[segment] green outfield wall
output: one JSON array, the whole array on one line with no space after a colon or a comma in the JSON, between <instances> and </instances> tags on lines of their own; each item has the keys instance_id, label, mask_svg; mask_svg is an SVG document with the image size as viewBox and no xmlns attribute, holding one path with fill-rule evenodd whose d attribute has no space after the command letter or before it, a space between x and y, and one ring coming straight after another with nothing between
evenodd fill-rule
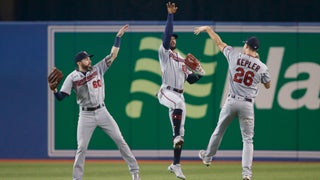
<instances>
[{"instance_id":1,"label":"green outfield wall","mask_svg":"<svg viewBox=\"0 0 320 180\"><path fill-rule=\"evenodd\" d=\"M216 30L224 42L236 48L242 48L244 40L249 36L254 35L260 39L261 47L258 52L262 61L267 64L270 69L272 77L272 87L268 90L261 89L255 101L255 129L254 146L257 151L320 152L320 146L320 114L320 53L318 46L320 39L320 27L296 26L275 26L253 25L249 26L227 25L216 25ZM119 55L105 75L105 86L106 92L105 103L107 108L117 122L125 139L133 150L147 152L160 152L172 149L171 138L172 134L168 114L168 109L159 104L155 95L161 84L160 66L158 59L158 49L161 43L163 26L153 25L148 26L132 25L129 31L122 37ZM205 148L218 119L220 108L225 99L228 86L226 82L227 74L227 61L221 52L217 48L207 34L203 33L197 36L192 33L194 25L180 25L175 27L175 31L179 36L177 43L177 49L183 56L191 52L200 59L207 74L196 84L192 85L186 84L184 93L187 106L185 141L184 149L193 151ZM55 66L62 70L66 75L74 70L73 55L81 50L85 50L95 56L91 59L94 64L109 54L117 31L120 26L78 26L48 26L48 69ZM49 112L48 136L49 142L48 148L50 156L73 156L76 148L76 129L79 110L74 94L61 102L54 100L53 95L48 94ZM228 128L219 150L232 151L240 151L243 147L237 118ZM114 152L117 148L110 138L97 128L90 142L89 149L94 154L110 150Z\"/></svg>"}]
</instances>

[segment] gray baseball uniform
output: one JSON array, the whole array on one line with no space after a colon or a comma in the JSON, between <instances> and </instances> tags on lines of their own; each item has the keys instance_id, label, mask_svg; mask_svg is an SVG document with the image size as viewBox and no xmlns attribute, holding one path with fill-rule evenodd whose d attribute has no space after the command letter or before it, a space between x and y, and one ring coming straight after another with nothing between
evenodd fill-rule
<instances>
[{"instance_id":1,"label":"gray baseball uniform","mask_svg":"<svg viewBox=\"0 0 320 180\"><path fill-rule=\"evenodd\" d=\"M182 114L180 129L180 135L184 137L184 129L186 109L185 104L185 100L182 92L184 88L185 78L186 80L187 75L193 72L189 71L184 63L184 59L178 54L180 53L175 52L170 49L166 50L162 44L159 49L159 56L160 64L162 75L162 84L158 96L159 102L163 105L169 108L169 114L170 120L173 130L173 136L175 136L174 131L174 126L172 118L172 114L175 109L181 109L183 113ZM176 89L176 91L170 88ZM178 92L180 89L180 93Z\"/></svg>"},{"instance_id":2,"label":"gray baseball uniform","mask_svg":"<svg viewBox=\"0 0 320 180\"><path fill-rule=\"evenodd\" d=\"M206 154L207 157L211 157L215 155L218 149L225 131L234 118L238 116L243 142L242 165L243 170L242 172L243 176L247 175L251 177L252 173L253 147L254 125L254 99L258 92L257 84L261 82L264 83L270 82L270 75L267 66L258 59L234 50L231 46L226 46L223 51L224 54L229 64L228 74L229 88L230 86L228 96L223 107L222 107L217 125L211 137L207 147Z\"/></svg>"},{"instance_id":3,"label":"gray baseball uniform","mask_svg":"<svg viewBox=\"0 0 320 180\"><path fill-rule=\"evenodd\" d=\"M162 76L162 84L157 94L159 103L165 106L169 109L169 117L172 129L173 137L172 135L173 147L173 160L172 164L168 168L169 172L174 173L178 178L183 179L187 179L182 172L180 161L181 158L182 146L184 142L185 129L184 128L186 116L186 108L185 101L183 93L184 89L184 84L186 81L191 84L196 82L203 76L193 73L192 71L188 70L185 64L185 60L176 50L176 40L178 37L178 35L173 33L173 14L177 11L174 3L169 2L165 5L167 5L168 14L164 32L162 38L162 43L158 51L160 65Z\"/></svg>"},{"instance_id":4,"label":"gray baseball uniform","mask_svg":"<svg viewBox=\"0 0 320 180\"><path fill-rule=\"evenodd\" d=\"M107 71L109 67L107 64L112 55L107 55L104 59L93 66L92 70L85 73L75 70L69 74L62 85L61 92L70 95L72 89L76 93L77 101L79 105L80 109L77 132L77 138L78 146L74 163L73 178L75 180L81 180L84 172L85 153L86 153L90 139L96 127L99 126L115 143L119 149L122 157L127 162L129 169L132 174L140 171L136 160L129 147L123 137L116 122L106 108L104 104L105 92L105 88L103 75Z\"/></svg>"}]
</instances>

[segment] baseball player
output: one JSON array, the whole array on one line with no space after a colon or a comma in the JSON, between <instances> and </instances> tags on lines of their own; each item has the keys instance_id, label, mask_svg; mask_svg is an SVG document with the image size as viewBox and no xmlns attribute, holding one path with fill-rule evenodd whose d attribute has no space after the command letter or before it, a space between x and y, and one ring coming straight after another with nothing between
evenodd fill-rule
<instances>
[{"instance_id":1,"label":"baseball player","mask_svg":"<svg viewBox=\"0 0 320 180\"><path fill-rule=\"evenodd\" d=\"M208 26L203 26L194 28L194 32L197 36L201 31L206 31L211 38L227 59L229 65L228 72L229 89L228 96L223 107L222 107L217 125L210 139L206 150L199 150L199 156L203 163L208 166L211 164L212 158L217 152L223 136L228 126L233 120L234 118L238 117L240 126L243 144L242 159L242 174L243 180L251 180L252 174L253 148L254 124L254 99L258 93L257 85L261 82L267 90L271 85L270 73L266 65L259 60L257 52L259 45L259 40L255 37L251 37L244 41L243 51L239 52L235 50L222 41L218 34L216 34L212 28Z\"/></svg>"},{"instance_id":2,"label":"baseball player","mask_svg":"<svg viewBox=\"0 0 320 180\"><path fill-rule=\"evenodd\" d=\"M133 180L140 180L139 173L139 167L135 158L123 137L116 122L107 109L104 103L105 93L105 88L103 75L108 70L118 54L120 46L120 37L128 30L129 26L125 24L118 32L115 38L114 44L109 55L93 66L91 66L91 57L93 56L84 51L77 53L74 60L77 65L77 69L70 73L66 78L59 92L55 89L54 95L60 101L65 97L70 95L72 90L76 93L77 101L80 109L77 132L77 141L78 145L73 169L73 180L81 180L84 173L84 169L85 157L89 142L96 127L99 126L116 144L120 151L121 155L128 165Z\"/></svg>"},{"instance_id":3,"label":"baseball player","mask_svg":"<svg viewBox=\"0 0 320 180\"><path fill-rule=\"evenodd\" d=\"M160 103L165 106L169 109L169 118L172 126L173 136L173 141L174 155L173 162L168 168L169 172L174 173L176 177L182 179L187 179L182 172L180 162L182 147L184 140L184 128L186 112L185 101L183 94L184 84L186 80L191 84L197 82L204 74L204 70L202 75L198 74L192 73L192 71L188 70L184 62L184 58L180 56L178 52L175 51L176 47L176 39L179 37L175 34L173 34L173 17L176 12L177 8L174 3L166 3L168 13L167 18L165 29L163 36L163 41L159 49L159 58L162 75L162 84L159 91L157 95Z\"/></svg>"}]
</instances>

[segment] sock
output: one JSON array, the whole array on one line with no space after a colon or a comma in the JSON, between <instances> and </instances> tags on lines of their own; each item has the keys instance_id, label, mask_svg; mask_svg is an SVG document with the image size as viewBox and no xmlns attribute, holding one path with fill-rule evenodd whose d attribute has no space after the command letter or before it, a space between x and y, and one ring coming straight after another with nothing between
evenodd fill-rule
<instances>
[{"instance_id":1,"label":"sock","mask_svg":"<svg viewBox=\"0 0 320 180\"><path fill-rule=\"evenodd\" d=\"M173 163L174 165L179 164L180 164L181 153L182 151L182 147L180 148L174 149L174 156Z\"/></svg>"}]
</instances>

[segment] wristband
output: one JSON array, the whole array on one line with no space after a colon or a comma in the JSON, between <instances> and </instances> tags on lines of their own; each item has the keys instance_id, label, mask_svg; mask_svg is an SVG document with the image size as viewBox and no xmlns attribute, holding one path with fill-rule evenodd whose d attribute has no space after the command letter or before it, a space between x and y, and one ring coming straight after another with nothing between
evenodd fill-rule
<instances>
[{"instance_id":1,"label":"wristband","mask_svg":"<svg viewBox=\"0 0 320 180\"><path fill-rule=\"evenodd\" d=\"M117 36L116 35L114 42L114 46L118 48L120 47L120 42L121 38Z\"/></svg>"}]
</instances>

